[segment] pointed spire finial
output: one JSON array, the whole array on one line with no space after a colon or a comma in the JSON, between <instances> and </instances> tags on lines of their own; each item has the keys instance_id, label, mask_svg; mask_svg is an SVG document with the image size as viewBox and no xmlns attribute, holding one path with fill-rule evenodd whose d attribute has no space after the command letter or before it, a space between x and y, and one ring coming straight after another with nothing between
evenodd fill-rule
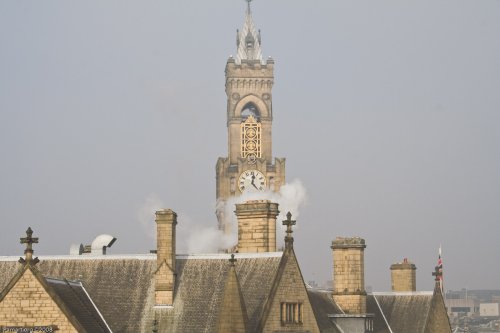
<instances>
[{"instance_id":1,"label":"pointed spire finial","mask_svg":"<svg viewBox=\"0 0 500 333\"><path fill-rule=\"evenodd\" d=\"M31 263L35 265L39 262L39 261L38 257L33 259L33 252L32 244L37 243L38 243L38 238L36 238L32 237L33 233L33 231L30 226L26 231L26 233L27 237L20 238L20 243L22 244L26 244L26 248L24 252L25 256L25 258L20 258L19 261L21 263Z\"/></svg>"},{"instance_id":2,"label":"pointed spire finial","mask_svg":"<svg viewBox=\"0 0 500 333\"><path fill-rule=\"evenodd\" d=\"M245 17L245 21L243 27L241 31L237 31L237 54L235 59L237 64L241 64L241 61L262 61L262 57L261 42L260 33L258 33L256 29L252 18L251 5L252 0L245 0L247 3L247 8Z\"/></svg>"},{"instance_id":3,"label":"pointed spire finial","mask_svg":"<svg viewBox=\"0 0 500 333\"><path fill-rule=\"evenodd\" d=\"M250 3L253 1L251 0L244 0L247 1L248 6L248 10L250 13L251 10Z\"/></svg>"},{"instance_id":4,"label":"pointed spire finial","mask_svg":"<svg viewBox=\"0 0 500 333\"><path fill-rule=\"evenodd\" d=\"M293 241L292 232L293 234L292 226L296 224L296 222L295 220L291 220L292 215L289 211L286 216L287 216L287 219L282 222L282 224L287 226L285 241L285 245L288 249L288 247L293 245Z\"/></svg>"}]
</instances>

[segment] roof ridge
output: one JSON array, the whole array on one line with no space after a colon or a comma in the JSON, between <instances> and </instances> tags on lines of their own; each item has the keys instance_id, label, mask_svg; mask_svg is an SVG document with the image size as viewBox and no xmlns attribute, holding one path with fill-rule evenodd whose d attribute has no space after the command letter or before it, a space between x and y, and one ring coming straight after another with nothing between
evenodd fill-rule
<instances>
[{"instance_id":1,"label":"roof ridge","mask_svg":"<svg viewBox=\"0 0 500 333\"><path fill-rule=\"evenodd\" d=\"M393 332L384 313L380 305L376 296L377 295L373 295L373 297L379 309L386 324L388 329L389 329L390 333L394 333Z\"/></svg>"},{"instance_id":2,"label":"roof ridge","mask_svg":"<svg viewBox=\"0 0 500 333\"><path fill-rule=\"evenodd\" d=\"M112 331L102 314L98 308L95 304L93 300L88 293L82 282L79 282L82 289L83 290L93 306L99 315L109 332L113 332Z\"/></svg>"},{"instance_id":3,"label":"roof ridge","mask_svg":"<svg viewBox=\"0 0 500 333\"><path fill-rule=\"evenodd\" d=\"M429 296L433 295L433 291L408 291L402 292L404 291L398 292L394 292L390 291L392 292L372 292L366 293L376 296L418 296L420 295L424 296Z\"/></svg>"}]
</instances>

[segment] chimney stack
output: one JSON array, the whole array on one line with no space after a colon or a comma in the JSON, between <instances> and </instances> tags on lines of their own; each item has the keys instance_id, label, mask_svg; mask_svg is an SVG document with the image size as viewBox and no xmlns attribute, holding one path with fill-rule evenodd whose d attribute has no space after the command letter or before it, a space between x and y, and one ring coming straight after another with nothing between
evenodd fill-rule
<instances>
[{"instance_id":1,"label":"chimney stack","mask_svg":"<svg viewBox=\"0 0 500 333\"><path fill-rule=\"evenodd\" d=\"M364 279L364 250L366 247L364 239L358 237L348 238L338 237L332 242L333 262L333 299L342 310L347 314L366 314L366 295Z\"/></svg>"},{"instance_id":2,"label":"chimney stack","mask_svg":"<svg viewBox=\"0 0 500 333\"><path fill-rule=\"evenodd\" d=\"M399 263L392 264L390 267L391 273L391 284L393 292L411 292L416 291L416 268L415 264L411 263L407 258L404 258L403 262Z\"/></svg>"},{"instance_id":3,"label":"chimney stack","mask_svg":"<svg viewBox=\"0 0 500 333\"><path fill-rule=\"evenodd\" d=\"M177 214L173 211L169 209L163 209L156 211L155 221L157 225L157 269L155 273L155 301L156 305L173 305L176 270L176 263L175 259L176 255L176 236Z\"/></svg>"},{"instance_id":4,"label":"chimney stack","mask_svg":"<svg viewBox=\"0 0 500 333\"><path fill-rule=\"evenodd\" d=\"M240 204L236 204L236 215L238 219L238 252L242 253L249 252L276 252L276 219L279 213L278 204L267 200L253 200Z\"/></svg>"}]
</instances>

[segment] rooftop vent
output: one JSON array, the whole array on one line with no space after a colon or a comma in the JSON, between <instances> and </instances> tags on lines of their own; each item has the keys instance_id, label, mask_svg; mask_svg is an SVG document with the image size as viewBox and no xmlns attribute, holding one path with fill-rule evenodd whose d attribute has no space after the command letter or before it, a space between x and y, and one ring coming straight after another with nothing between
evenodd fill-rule
<instances>
[{"instance_id":1,"label":"rooftop vent","mask_svg":"<svg viewBox=\"0 0 500 333\"><path fill-rule=\"evenodd\" d=\"M91 245L76 244L72 244L70 248L70 255L80 255L84 254L101 255L106 255L107 248L111 247L117 239L110 235L105 234L101 234L94 239Z\"/></svg>"}]
</instances>

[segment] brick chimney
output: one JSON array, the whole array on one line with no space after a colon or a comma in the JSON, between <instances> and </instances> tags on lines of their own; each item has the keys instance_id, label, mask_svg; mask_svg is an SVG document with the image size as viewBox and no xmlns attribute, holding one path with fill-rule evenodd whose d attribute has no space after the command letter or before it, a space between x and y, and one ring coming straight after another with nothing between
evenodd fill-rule
<instances>
[{"instance_id":1,"label":"brick chimney","mask_svg":"<svg viewBox=\"0 0 500 333\"><path fill-rule=\"evenodd\" d=\"M155 221L157 225L157 270L155 273L155 301L156 305L173 305L174 291L176 272L175 273L176 265L175 259L176 253L176 236L177 214L173 211L169 209L163 209L156 211Z\"/></svg>"},{"instance_id":2,"label":"brick chimney","mask_svg":"<svg viewBox=\"0 0 500 333\"><path fill-rule=\"evenodd\" d=\"M364 239L358 237L348 238L337 237L332 243L333 261L333 299L346 314L366 314L366 295L364 279L364 250L366 247Z\"/></svg>"},{"instance_id":3,"label":"brick chimney","mask_svg":"<svg viewBox=\"0 0 500 333\"><path fill-rule=\"evenodd\" d=\"M249 252L276 252L276 219L279 213L278 204L267 200L253 200L240 204L236 204L236 215L238 219L238 252L242 253Z\"/></svg>"},{"instance_id":4,"label":"brick chimney","mask_svg":"<svg viewBox=\"0 0 500 333\"><path fill-rule=\"evenodd\" d=\"M391 274L391 284L393 292L409 292L416 291L416 268L415 264L411 263L407 258L403 258L403 262L393 264L390 266Z\"/></svg>"}]
</instances>

